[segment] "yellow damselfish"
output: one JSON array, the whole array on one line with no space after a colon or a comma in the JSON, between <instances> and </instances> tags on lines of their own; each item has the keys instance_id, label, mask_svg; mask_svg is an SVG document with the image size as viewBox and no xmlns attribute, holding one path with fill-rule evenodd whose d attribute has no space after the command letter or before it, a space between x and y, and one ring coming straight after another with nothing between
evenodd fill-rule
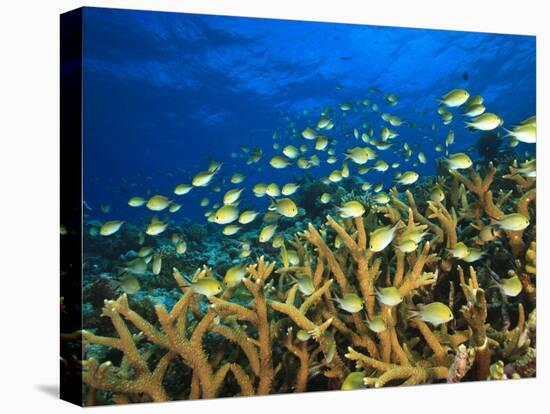
<instances>
[{"instance_id":1,"label":"yellow damselfish","mask_svg":"<svg viewBox=\"0 0 550 414\"><path fill-rule=\"evenodd\" d=\"M239 216L239 211L237 207L230 205L225 205L217 210L214 216L214 221L218 224L228 224L236 220Z\"/></svg>"},{"instance_id":2,"label":"yellow damselfish","mask_svg":"<svg viewBox=\"0 0 550 414\"><path fill-rule=\"evenodd\" d=\"M165 209L170 205L171 201L170 199L164 196L160 195L155 195L150 198L147 202L146 207L151 210L154 211L160 211Z\"/></svg>"},{"instance_id":3,"label":"yellow damselfish","mask_svg":"<svg viewBox=\"0 0 550 414\"><path fill-rule=\"evenodd\" d=\"M248 224L255 220L259 213L255 211L251 210L246 210L241 213L239 217L239 223L244 224Z\"/></svg>"},{"instance_id":4,"label":"yellow damselfish","mask_svg":"<svg viewBox=\"0 0 550 414\"><path fill-rule=\"evenodd\" d=\"M403 301L403 296L400 292L399 289L393 286L383 288L378 288L375 294L377 299L383 304L389 306L395 306L399 304Z\"/></svg>"},{"instance_id":5,"label":"yellow damselfish","mask_svg":"<svg viewBox=\"0 0 550 414\"><path fill-rule=\"evenodd\" d=\"M418 310L409 312L411 317L417 317L421 319L426 322L430 323L435 326L443 324L453 319L453 314L450 308L445 304L441 302L434 302L424 305L418 305Z\"/></svg>"},{"instance_id":6,"label":"yellow damselfish","mask_svg":"<svg viewBox=\"0 0 550 414\"><path fill-rule=\"evenodd\" d=\"M356 313L360 311L363 307L363 302L357 294L353 293L345 293L341 298L335 297L334 299L339 305L342 309L350 313Z\"/></svg>"},{"instance_id":7,"label":"yellow damselfish","mask_svg":"<svg viewBox=\"0 0 550 414\"><path fill-rule=\"evenodd\" d=\"M242 280L245 276L247 272L246 268L240 265L236 265L229 268L226 272L224 278L224 284L229 288L237 286Z\"/></svg>"},{"instance_id":8,"label":"yellow damselfish","mask_svg":"<svg viewBox=\"0 0 550 414\"><path fill-rule=\"evenodd\" d=\"M263 243L268 242L273 236L277 228L277 224L272 224L262 228L259 235L259 241Z\"/></svg>"},{"instance_id":9,"label":"yellow damselfish","mask_svg":"<svg viewBox=\"0 0 550 414\"><path fill-rule=\"evenodd\" d=\"M296 216L298 213L298 208L294 201L289 198L283 198L281 199L273 200L273 201L269 208L270 211L275 211L283 216L291 218Z\"/></svg>"},{"instance_id":10,"label":"yellow damselfish","mask_svg":"<svg viewBox=\"0 0 550 414\"><path fill-rule=\"evenodd\" d=\"M455 107L463 105L467 101L470 96L466 90L462 89L453 89L442 97L440 100L440 103L448 107Z\"/></svg>"},{"instance_id":11,"label":"yellow damselfish","mask_svg":"<svg viewBox=\"0 0 550 414\"><path fill-rule=\"evenodd\" d=\"M519 231L523 230L529 226L529 219L523 215L519 213L513 213L504 216L499 220L497 222L498 226L504 230Z\"/></svg>"},{"instance_id":12,"label":"yellow damselfish","mask_svg":"<svg viewBox=\"0 0 550 414\"><path fill-rule=\"evenodd\" d=\"M103 236L109 236L115 233L120 229L124 222L125 221L115 220L111 220L113 221L108 221L102 224L99 231L99 234Z\"/></svg>"},{"instance_id":13,"label":"yellow damselfish","mask_svg":"<svg viewBox=\"0 0 550 414\"><path fill-rule=\"evenodd\" d=\"M343 204L339 209L339 213L342 218L353 218L362 216L366 212L364 207L359 201L353 200Z\"/></svg>"},{"instance_id":14,"label":"yellow damselfish","mask_svg":"<svg viewBox=\"0 0 550 414\"><path fill-rule=\"evenodd\" d=\"M374 252L379 252L383 250L392 242L397 226L398 225L390 225L383 227L379 228L370 233L369 242L369 249Z\"/></svg>"}]
</instances>

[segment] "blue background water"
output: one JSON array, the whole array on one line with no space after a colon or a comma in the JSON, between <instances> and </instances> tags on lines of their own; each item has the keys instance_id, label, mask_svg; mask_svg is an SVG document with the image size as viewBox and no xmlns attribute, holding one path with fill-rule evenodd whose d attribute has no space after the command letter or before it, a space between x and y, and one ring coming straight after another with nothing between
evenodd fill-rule
<instances>
[{"instance_id":1,"label":"blue background water","mask_svg":"<svg viewBox=\"0 0 550 414\"><path fill-rule=\"evenodd\" d=\"M381 103L380 95L369 94L369 88L376 87L383 93L395 93L400 99L398 106L380 109L418 122L419 128L399 127L399 141L415 142L428 158L428 164L413 168L423 175L434 173L434 158L441 156L427 138L432 136L442 145L448 130L438 119L435 98L454 88L465 88L473 95L483 95L488 110L503 117L508 127L535 113L535 37L277 20L86 8L84 14L84 196L95 218L132 219L152 216L145 208L134 209L127 206L128 197L146 193L171 195L175 184L188 183L196 172L205 170L210 158L224 162L223 175L228 179L234 171L253 175L243 183L249 188L258 181L284 183L305 172L295 167L274 171L268 163L271 156L281 152L273 150L273 134L279 127L282 145L300 145L306 140L288 137L286 117L295 122L298 131L316 122L323 107L368 98ZM177 220L184 217L201 220L203 209L197 205L204 195L217 202L224 193L213 194L209 187L178 198L185 206L170 218ZM349 116L343 131L340 124L328 135L339 140L339 152L359 144L350 135L350 127L361 125L362 121L352 123L350 118L365 119L363 113ZM452 153L468 148L480 135L463 128L462 120L458 117L452 124L457 137ZM260 163L247 166L244 159L231 157L231 153L243 154L240 145L264 148L264 157ZM363 176L370 182L390 182L394 171ZM329 166L323 161L322 168L307 170L321 178L342 163ZM378 136L380 116L368 111L365 118L374 125ZM381 155L388 163L401 157L389 150ZM98 210L100 204L111 204L110 214L102 215ZM517 151L534 150L534 146L521 144ZM433 132L426 129L433 121L441 127Z\"/></svg>"}]
</instances>

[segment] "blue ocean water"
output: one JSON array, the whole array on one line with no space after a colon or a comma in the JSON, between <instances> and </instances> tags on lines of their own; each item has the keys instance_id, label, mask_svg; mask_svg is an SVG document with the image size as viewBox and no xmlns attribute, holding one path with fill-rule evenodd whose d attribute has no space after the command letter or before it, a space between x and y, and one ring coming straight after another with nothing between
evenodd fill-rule
<instances>
[{"instance_id":1,"label":"blue ocean water","mask_svg":"<svg viewBox=\"0 0 550 414\"><path fill-rule=\"evenodd\" d=\"M268 201L255 199L249 190L257 182L284 184L307 173L321 178L340 166L346 148L363 144L353 138L352 127L367 122L377 133L383 124L379 114L387 111L406 120L408 124L399 128L398 147L405 141L426 155L428 162L413 167L414 157L406 164L403 155L392 148L382 153L387 162L401 161L400 172L412 168L423 176L435 174L435 160L443 154L434 150L434 144L444 142L449 128L441 125L435 98L455 88L465 88L472 95L483 95L485 106L504 119L504 126L510 127L535 113L535 37L524 36L294 21L87 8L84 14L84 199L92 209L90 216L99 219L149 220L152 213L144 208L132 208L127 205L129 197L165 194L183 203L182 209L170 217L174 220L189 218L198 222L206 222L199 202L204 196L219 202L226 189L236 187L228 182L234 172L245 173L246 201L265 207ZM315 125L323 108L330 107L339 112L338 105L343 102L353 103L353 108L328 135L338 142L335 146L340 162L332 166L322 160L321 166L305 171L292 166L282 170L273 170L268 161L286 145L309 144L308 157L317 151L299 135L304 128ZM211 187L196 189L179 198L172 193L175 185L190 182L195 173L206 170L209 160L222 161L223 167L216 180L225 179L222 193L213 193ZM467 130L458 116L452 125L457 138L450 152L466 151L474 160L478 155L470 148L480 137L480 132ZM371 172L361 178L370 182L390 184L396 171L391 170L385 173ZM264 154L260 163L247 165L242 146L262 149ZM363 98L380 104L380 112L367 111L358 104ZM391 108L384 105L384 94L396 94L400 102ZM515 149L519 155L535 149L533 145L520 144ZM99 212L99 205L110 205L109 214ZM429 127L433 122L439 127L433 132Z\"/></svg>"}]
</instances>

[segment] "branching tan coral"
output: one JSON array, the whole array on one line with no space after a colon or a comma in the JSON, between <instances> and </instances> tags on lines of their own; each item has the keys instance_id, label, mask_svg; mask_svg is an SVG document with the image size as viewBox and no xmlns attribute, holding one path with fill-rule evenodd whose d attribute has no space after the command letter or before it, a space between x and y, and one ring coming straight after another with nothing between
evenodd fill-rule
<instances>
[{"instance_id":1,"label":"branching tan coral","mask_svg":"<svg viewBox=\"0 0 550 414\"><path fill-rule=\"evenodd\" d=\"M428 201L428 209L430 213L427 218L437 218L441 225L445 229L446 241L446 245L448 248L452 248L456 245L457 241L457 235L456 231L457 223L457 216L453 208L450 213L440 202Z\"/></svg>"},{"instance_id":2,"label":"branching tan coral","mask_svg":"<svg viewBox=\"0 0 550 414\"><path fill-rule=\"evenodd\" d=\"M404 385L411 385L428 382L435 380L447 378L449 368L442 366L425 367L421 366L402 366L394 364L383 363L356 351L350 346L345 357L356 362L356 368L360 369L368 367L372 368L381 374L376 377L368 377L364 379L365 385L376 387L382 387L391 381L397 380L401 380Z\"/></svg>"},{"instance_id":3,"label":"branching tan coral","mask_svg":"<svg viewBox=\"0 0 550 414\"><path fill-rule=\"evenodd\" d=\"M482 179L474 169L470 168L468 179L457 171L451 171L452 175L466 186L470 192L476 194L480 205L491 219L497 220L501 220L505 214L501 208L507 198L503 198L499 202L495 203L493 199L493 193L490 189L494 179L496 170L491 162L487 169L486 176ZM530 190L524 192L518 203L517 211L527 217L531 217L528 210L528 205L536 200L536 190L530 184L519 186L524 190ZM514 256L517 257L524 251L523 231L512 231L508 230L506 233ZM525 179L517 174L504 176L503 178L513 179L514 181L523 183Z\"/></svg>"},{"instance_id":4,"label":"branching tan coral","mask_svg":"<svg viewBox=\"0 0 550 414\"><path fill-rule=\"evenodd\" d=\"M489 369L492 351L489 346L485 326L487 315L487 304L484 290L479 287L476 273L473 267L469 267L470 277L467 283L462 268L458 266L461 284L467 303L462 307L461 311L471 331L470 341L475 350L475 360L473 368L476 374L476 379L486 379L489 374Z\"/></svg>"},{"instance_id":5,"label":"branching tan coral","mask_svg":"<svg viewBox=\"0 0 550 414\"><path fill-rule=\"evenodd\" d=\"M428 226L430 230L435 233L434 241L439 242L443 242L444 238L444 234L443 229L432 222L424 215L419 212L416 202L412 193L408 189L405 193L409 204L407 204L400 200L399 195L395 187L390 190L392 197L392 202L396 208L400 210L404 214L408 214L409 210L411 210L414 216L414 219L419 222Z\"/></svg>"},{"instance_id":6,"label":"branching tan coral","mask_svg":"<svg viewBox=\"0 0 550 414\"><path fill-rule=\"evenodd\" d=\"M531 182L511 169L509 175L501 177L490 163L484 177L471 167L465 176L456 170L438 180L439 186L453 189L445 199L418 204L410 190L401 199L396 188L391 190L391 205L374 207L363 217L339 219L329 215L323 225L308 223L307 229L284 241L279 255L269 261L263 255L246 267L246 275L239 286L224 289L223 293L206 297L194 291L178 272L174 272L175 284L183 290L180 298L169 311L162 304L155 307L156 318L146 318L131 307L126 294L104 304L103 315L109 319L117 335L103 336L90 331L81 332L86 349L93 345L117 350L121 358L99 362L92 356L83 361L88 404L95 404L100 392L109 392L113 402L162 401L178 398L209 398L228 395L261 395L284 390L298 392L308 391L312 380L324 379L327 388L340 388L350 373L352 361L364 375L364 386L410 385L424 383L513 378L534 375L536 371L536 253L535 210L536 190ZM522 283L522 296L507 299L499 290L483 256L464 270L464 262L451 252L460 243L499 254L506 249L502 262L512 266L502 277L518 276ZM497 229L497 221L516 211L528 217L531 223L525 231L506 231L506 238L481 239L480 232L487 227ZM371 231L389 224L397 226L392 241L379 253L368 248ZM420 315L421 306L437 301L446 303L454 318L438 322ZM166 379L175 365L184 379L178 392L165 388ZM381 300L380 289L395 286L401 300L391 306ZM518 188L493 195L493 183L504 178L513 180ZM347 311L340 301L346 294L359 299L360 310ZM410 234L419 236L412 251L401 250L398 245ZM197 271L201 277L215 277L212 269L204 267ZM79 341L80 332L63 336L64 341ZM286 246L292 246L296 258L291 264ZM490 321L491 312L500 312L504 316Z\"/></svg>"}]
</instances>

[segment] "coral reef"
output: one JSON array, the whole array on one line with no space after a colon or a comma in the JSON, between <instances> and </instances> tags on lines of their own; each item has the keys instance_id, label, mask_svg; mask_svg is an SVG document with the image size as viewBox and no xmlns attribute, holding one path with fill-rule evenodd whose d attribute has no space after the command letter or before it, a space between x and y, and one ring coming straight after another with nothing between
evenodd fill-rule
<instances>
[{"instance_id":1,"label":"coral reef","mask_svg":"<svg viewBox=\"0 0 550 414\"><path fill-rule=\"evenodd\" d=\"M440 184L457 190L441 201L430 201L421 185L416 192L391 190L391 202L385 205L367 204L372 207L361 217L339 219L327 215L325 224L308 222L287 229L278 257L276 248L252 259L228 255L219 260L225 267L203 255L192 258L194 268L201 267L193 279L219 278L231 263L248 263L243 281L215 296L198 292L172 267L184 268L185 258L164 247L165 265L160 275L165 275L164 290L172 283L172 300L142 302L125 294L105 300L100 315L110 323L92 326L80 333L85 349L82 363L87 405L217 397L348 388L348 378L359 378L359 387L371 387L527 377L536 375L536 281L535 180L513 172L497 178L513 182L513 190L493 195L497 171L490 163L483 173L471 168L464 174L454 171L438 178ZM474 246L482 226L491 225L514 211L528 217L531 225L524 231L505 230L505 236L480 244L496 269L488 269L483 257L466 262L449 253L459 242ZM438 301L447 303L455 318L440 324L418 316L422 305ZM394 242L378 253L369 247L372 230L390 224L396 227ZM519 276L523 289L519 296L506 296L493 280L492 270L502 276ZM422 234L416 250L406 253L397 248L397 239L412 232ZM335 299L348 294L358 295L363 309L354 313L344 310ZM380 288L395 287L402 299L391 306L381 299ZM206 235L196 227L185 232L186 237L204 244ZM288 263L286 245L296 250L297 263ZM304 289L299 281L305 278L311 282L312 290ZM66 336L65 341L80 340L78 333ZM372 320L380 320L382 328L372 329ZM102 292L112 293L110 286L103 283Z\"/></svg>"}]
</instances>

